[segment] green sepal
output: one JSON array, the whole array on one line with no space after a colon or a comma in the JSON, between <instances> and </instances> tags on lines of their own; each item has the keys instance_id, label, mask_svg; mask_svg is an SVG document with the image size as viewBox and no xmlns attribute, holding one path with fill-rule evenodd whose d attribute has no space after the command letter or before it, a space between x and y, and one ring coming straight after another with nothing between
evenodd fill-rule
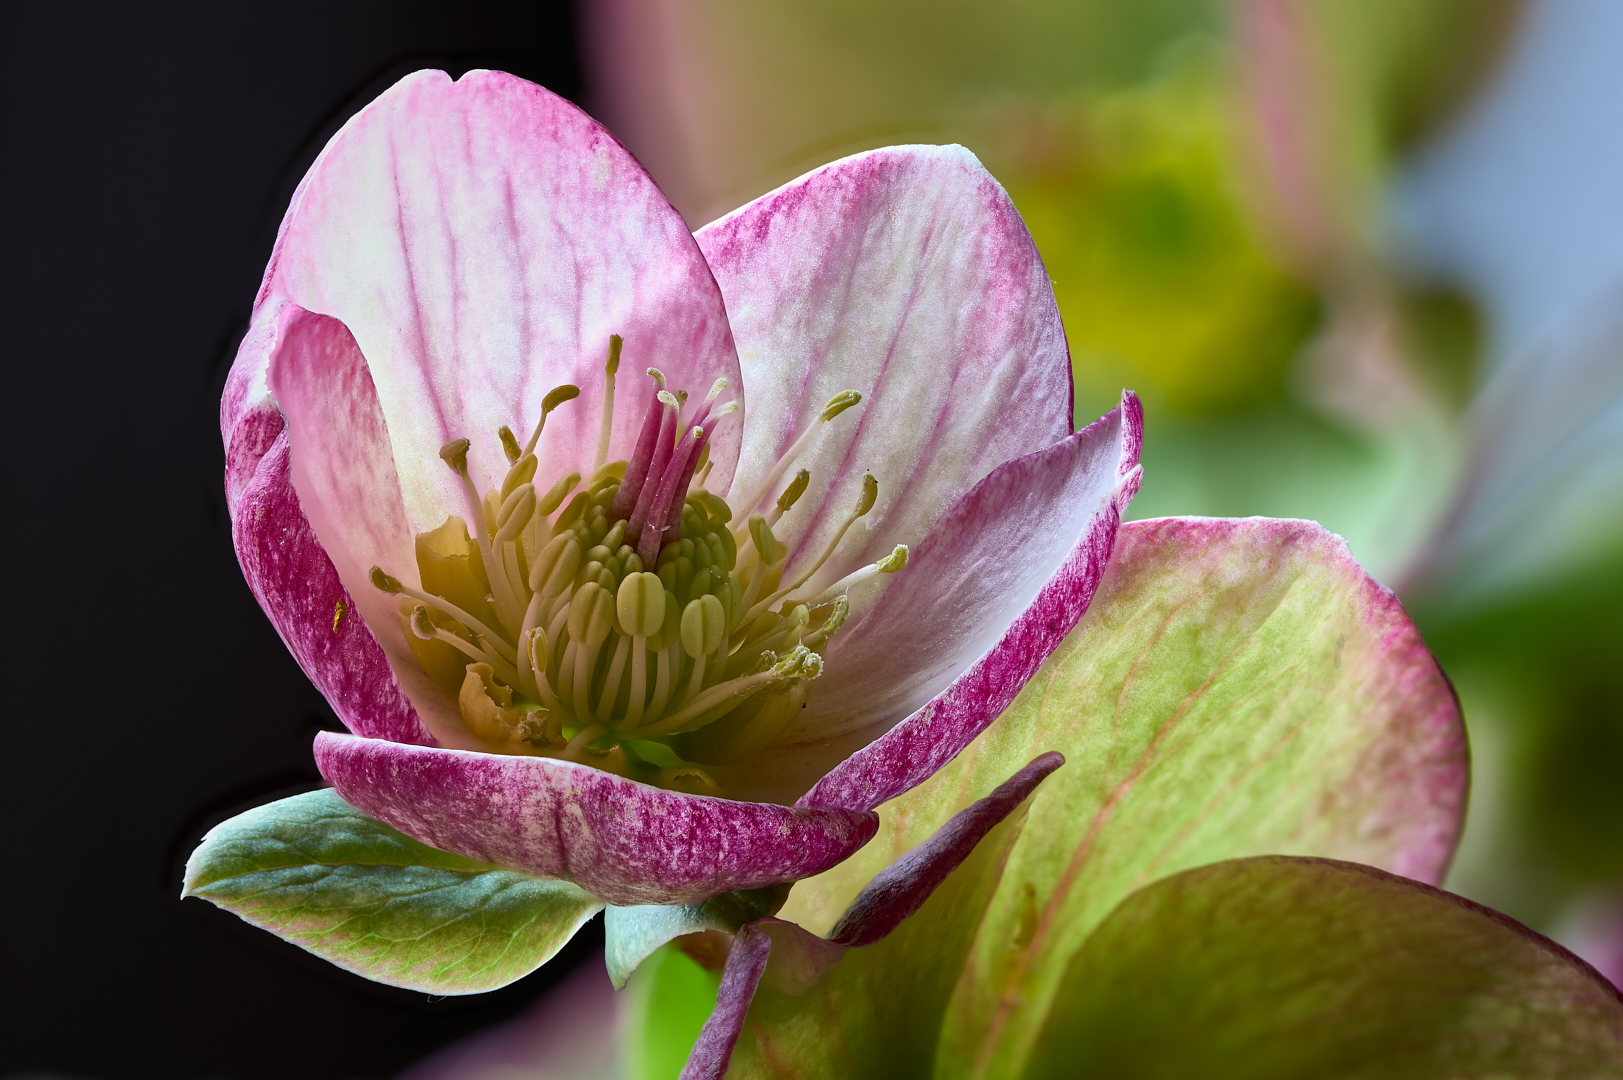
<instances>
[{"instance_id":1,"label":"green sepal","mask_svg":"<svg viewBox=\"0 0 1623 1080\"><path fill-rule=\"evenodd\" d=\"M548 961L603 904L571 883L532 876L436 850L356 811L328 789L278 801L241 814L210 830L187 863L182 896L199 896L345 969L377 982L442 995L478 994L511 983Z\"/></svg>"},{"instance_id":2,"label":"green sepal","mask_svg":"<svg viewBox=\"0 0 1623 1080\"><path fill-rule=\"evenodd\" d=\"M698 904L681 906L665 905L609 906L605 914L605 961L611 981L616 990L623 988L631 974L646 959L662 946L678 937L707 930L734 933L746 922L776 914L787 901L793 882L756 889L724 893Z\"/></svg>"}]
</instances>

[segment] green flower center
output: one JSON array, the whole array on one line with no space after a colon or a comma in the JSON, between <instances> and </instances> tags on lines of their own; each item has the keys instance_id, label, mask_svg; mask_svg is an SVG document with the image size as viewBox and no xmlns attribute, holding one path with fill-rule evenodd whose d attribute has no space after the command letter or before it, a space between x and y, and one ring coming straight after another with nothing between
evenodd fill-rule
<instances>
[{"instance_id":1,"label":"green flower center","mask_svg":"<svg viewBox=\"0 0 1623 1080\"><path fill-rule=\"evenodd\" d=\"M649 368L655 391L632 459L606 463L620 344L611 337L597 469L585 482L573 472L538 490L535 449L549 413L580 393L569 385L547 394L540 421L524 447L506 426L498 431L510 466L500 487L480 494L468 474L465 438L446 444L440 455L462 480L469 512L415 538L421 589L412 589L379 567L370 572L373 586L401 597L400 619L413 655L434 682L457 700L467 728L489 751L565 758L677 790L723 794L703 766L739 762L772 744L806 703L823 668L823 649L847 618L847 589L859 579L905 566L906 546L815 593L805 587L854 524L874 506L878 483L868 474L856 503L817 560L784 581L790 551L771 531L807 490L808 472L799 470L766 514L752 514L740 525L727 501L706 490L710 434L737 406L715 403L728 387L719 379L704 402L687 411L687 394L666 391L662 374ZM849 390L837 396L767 474L766 480L741 508L753 508L780 482L821 426L861 400Z\"/></svg>"}]
</instances>

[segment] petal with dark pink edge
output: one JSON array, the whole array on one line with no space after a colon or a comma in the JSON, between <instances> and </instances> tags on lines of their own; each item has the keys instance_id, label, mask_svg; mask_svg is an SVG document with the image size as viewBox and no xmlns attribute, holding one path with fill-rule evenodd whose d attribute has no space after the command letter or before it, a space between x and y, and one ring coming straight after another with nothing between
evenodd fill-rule
<instances>
[{"instance_id":1,"label":"petal with dark pink edge","mask_svg":"<svg viewBox=\"0 0 1623 1080\"><path fill-rule=\"evenodd\" d=\"M325 732L318 734L314 749L318 768L346 802L418 840L438 849L538 875L569 880L613 905L690 904L730 890L759 888L816 874L840 862L868 841L878 826L872 812L817 808L810 810L677 793L644 785L583 765L546 758L495 755L410 746Z\"/></svg>"},{"instance_id":2,"label":"petal with dark pink edge","mask_svg":"<svg viewBox=\"0 0 1623 1080\"><path fill-rule=\"evenodd\" d=\"M947 509L999 464L1057 443L1073 431L1069 356L1050 281L1031 238L1004 190L969 152L960 146L907 146L863 153L820 168L703 228L696 235L723 291L750 397L744 456L730 494L739 500L756 488L774 462L839 391L857 389L865 400L829 424L800 462L811 474L806 495L774 531L794 548L789 571L816 558L856 499L866 470L880 482L876 507L811 582L826 585L902 543L918 543Z\"/></svg>"},{"instance_id":3,"label":"petal with dark pink edge","mask_svg":"<svg viewBox=\"0 0 1623 1080\"><path fill-rule=\"evenodd\" d=\"M755 762L749 775L716 770L730 788L791 789L830 769L796 805L872 808L922 782L953 757L1000 714L1086 611L1112 550L1115 534L1141 476L1142 411L1135 395L1125 393L1122 407L1054 447L1003 465L942 518L915 560L895 575L900 580L861 623L831 639L826 676L789 735Z\"/></svg>"},{"instance_id":4,"label":"petal with dark pink edge","mask_svg":"<svg viewBox=\"0 0 1623 1080\"><path fill-rule=\"evenodd\" d=\"M435 742L397 681L388 660L302 510L294 485L284 419L266 392L264 374L270 353L278 347L283 320L273 309L250 330L232 372L222 404L222 427L226 442L226 485L234 545L248 585L301 667L351 731L367 737L430 745Z\"/></svg>"},{"instance_id":5,"label":"petal with dark pink edge","mask_svg":"<svg viewBox=\"0 0 1623 1080\"><path fill-rule=\"evenodd\" d=\"M958 813L925 841L871 879L834 926L828 940L851 947L869 945L884 938L922 905L938 885L971 853L984 835L1016 809L1047 776L1064 764L1064 755L1053 752L1042 754L985 797Z\"/></svg>"},{"instance_id":6,"label":"petal with dark pink edge","mask_svg":"<svg viewBox=\"0 0 1623 1080\"><path fill-rule=\"evenodd\" d=\"M393 668L394 679L441 744L477 747L466 731L455 703L430 680L411 654L400 625L397 598L370 585L367 573L375 564L414 584L418 581L412 529L407 521L390 438L367 363L347 328L339 321L287 303L280 307L278 341L266 370L267 384L286 417L291 479L303 514L349 595L350 618L369 629ZM333 629L331 612L306 630L316 634Z\"/></svg>"},{"instance_id":7,"label":"petal with dark pink edge","mask_svg":"<svg viewBox=\"0 0 1623 1080\"><path fill-rule=\"evenodd\" d=\"M716 1008L705 1024L680 1075L680 1080L720 1080L726 1074L751 1001L766 969L773 941L764 931L748 925L736 935L729 951L718 992Z\"/></svg>"},{"instance_id":8,"label":"petal with dark pink edge","mask_svg":"<svg viewBox=\"0 0 1623 1080\"><path fill-rule=\"evenodd\" d=\"M524 439L537 420L543 396L561 382L579 385L582 396L552 414L539 452L545 476L590 471L599 431L605 354L612 333L625 337L610 457L629 455L649 396L645 367L660 367L674 385L702 397L716 378L727 377L742 405L739 373L720 292L682 219L635 160L606 130L567 101L534 84L500 72L474 71L455 82L440 71L423 71L406 77L351 119L316 160L285 220L261 303L284 298L344 321L367 358L394 444L408 519L416 531L437 526L464 501L436 450L450 438L472 439L471 469L482 490L499 480L507 468L495 432L505 423ZM741 430L737 421L722 425L712 443L713 482L724 485L733 472Z\"/></svg>"}]
</instances>

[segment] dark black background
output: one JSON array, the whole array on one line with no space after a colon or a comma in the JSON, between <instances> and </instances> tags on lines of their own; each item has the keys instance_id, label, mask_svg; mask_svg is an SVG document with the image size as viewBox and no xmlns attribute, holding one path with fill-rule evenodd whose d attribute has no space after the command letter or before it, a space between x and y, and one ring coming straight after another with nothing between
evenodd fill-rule
<instances>
[{"instance_id":1,"label":"dark black background","mask_svg":"<svg viewBox=\"0 0 1623 1080\"><path fill-rule=\"evenodd\" d=\"M339 726L258 609L235 565L221 487L218 396L284 208L305 167L345 118L403 74L422 67L502 67L580 100L581 79L570 7L560 2L210 2L139 5L5 2L0 31L5 186L0 221L4 466L3 600L7 697L3 720L4 938L1 1073L41 1071L70 1077L382 1077L464 1033L512 1015L602 940L596 923L544 971L490 996L435 1001L352 977L199 900L178 900L183 862L205 829L243 808L319 785L308 747L316 729Z\"/></svg>"}]
</instances>

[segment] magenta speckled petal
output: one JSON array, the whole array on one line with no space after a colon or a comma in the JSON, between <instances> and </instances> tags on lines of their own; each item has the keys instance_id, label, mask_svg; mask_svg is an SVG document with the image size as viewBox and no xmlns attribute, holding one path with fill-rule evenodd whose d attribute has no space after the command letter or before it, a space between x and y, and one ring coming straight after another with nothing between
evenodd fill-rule
<instances>
[{"instance_id":1,"label":"magenta speckled petal","mask_svg":"<svg viewBox=\"0 0 1623 1080\"><path fill-rule=\"evenodd\" d=\"M718 992L716 1007L704 1026L680 1075L680 1080L722 1080L730 1066L732 1055L755 992L765 971L772 948L772 940L767 933L753 926L746 926L736 935L729 951Z\"/></svg>"},{"instance_id":2,"label":"magenta speckled petal","mask_svg":"<svg viewBox=\"0 0 1623 1080\"><path fill-rule=\"evenodd\" d=\"M949 514L938 533L943 550L935 577L924 577L913 564L897 576L912 575L939 591L933 602L969 626L941 636L963 673L899 724L884 709L906 705L906 698L881 698L882 687L875 685L874 740L830 770L796 805L872 808L918 785L948 762L1001 713L1085 613L1112 551L1117 529L1139 482L1143 413L1135 395L1124 393L1122 407L1056 447L1005 465ZM1043 512L1063 516L1072 547L1050 576L1033 581L1029 575L1005 593L1013 601L1031 600L991 623L990 634L998 634L971 664L965 654L981 628L974 626L980 605L976 576L1001 570L1014 579L1018 570L999 566L1017 543L1006 529L1028 527L1041 537L1055 536L1051 523L1034 524ZM893 619L900 633L909 613L898 586L894 610L888 595L869 620ZM923 650L931 643L935 620L915 617L911 624ZM850 635L858 644L868 627L865 622ZM949 677L954 669L938 658L934 664ZM869 650L886 640L875 631ZM955 589L961 600L946 600Z\"/></svg>"},{"instance_id":3,"label":"magenta speckled petal","mask_svg":"<svg viewBox=\"0 0 1623 1080\"><path fill-rule=\"evenodd\" d=\"M265 392L264 373L285 321L274 310L248 334L222 403L222 427L226 442L226 484L234 544L248 584L290 651L348 728L359 735L416 744L436 743L398 683L387 659L302 510L293 482L283 416Z\"/></svg>"},{"instance_id":4,"label":"magenta speckled petal","mask_svg":"<svg viewBox=\"0 0 1623 1080\"><path fill-rule=\"evenodd\" d=\"M318 157L290 207L261 293L260 307L285 299L344 321L367 357L395 452L408 519L414 530L433 528L463 505L460 492L436 452L450 438L469 437L471 470L483 490L506 471L495 429L506 423L523 439L535 424L544 394L560 383L576 383L583 393L552 415L538 453L546 476L590 470L599 426L605 352L612 333L625 337L610 457L627 457L640 429L649 386L644 368L661 367L673 385L702 397L716 377L728 377L742 406L741 380L720 292L684 222L634 159L608 132L567 101L534 84L499 72L475 71L454 82L441 72L425 71L406 77L351 119ZM725 485L732 475L742 431L737 419L722 425L712 441L713 483Z\"/></svg>"},{"instance_id":5,"label":"magenta speckled petal","mask_svg":"<svg viewBox=\"0 0 1623 1080\"><path fill-rule=\"evenodd\" d=\"M895 543L919 544L951 505L1000 464L1055 444L1072 433L1071 375L1065 337L1047 274L1026 228L1003 189L968 151L959 146L909 146L876 150L832 163L766 195L696 233L724 295L751 399L743 458L730 496L747 498L777 458L840 390L853 389L865 395L861 405L831 421L801 460L811 479L802 503L774 529L794 550L790 566L815 558L857 497L865 470L879 480L877 506L810 582L818 588L889 552Z\"/></svg>"},{"instance_id":6,"label":"magenta speckled petal","mask_svg":"<svg viewBox=\"0 0 1623 1080\"><path fill-rule=\"evenodd\" d=\"M278 340L266 370L267 383L287 420L290 474L299 507L349 595L347 619L370 630L419 716L441 745L477 746L466 732L455 703L429 680L408 649L398 618L397 598L372 587L367 578L370 567L380 565L414 583L417 579L412 531L406 518L389 437L368 366L349 331L340 321L287 303L278 310ZM331 611L301 632L318 638L333 632Z\"/></svg>"},{"instance_id":7,"label":"magenta speckled petal","mask_svg":"<svg viewBox=\"0 0 1623 1080\"><path fill-rule=\"evenodd\" d=\"M690 904L733 889L751 889L810 876L837 864L869 840L877 828L877 815L862 810L803 809L682 794L640 784L589 767L547 758L506 756L412 746L323 732L315 741L316 765L345 801L423 843L442 850L542 876L569 880L613 905Z\"/></svg>"},{"instance_id":8,"label":"magenta speckled petal","mask_svg":"<svg viewBox=\"0 0 1623 1080\"><path fill-rule=\"evenodd\" d=\"M1016 809L1047 776L1064 764L1063 754L1052 752L1042 754L985 797L955 815L923 843L893 863L868 883L835 925L828 940L851 947L870 945L884 938L922 905L939 884L971 853L984 835Z\"/></svg>"}]
</instances>

